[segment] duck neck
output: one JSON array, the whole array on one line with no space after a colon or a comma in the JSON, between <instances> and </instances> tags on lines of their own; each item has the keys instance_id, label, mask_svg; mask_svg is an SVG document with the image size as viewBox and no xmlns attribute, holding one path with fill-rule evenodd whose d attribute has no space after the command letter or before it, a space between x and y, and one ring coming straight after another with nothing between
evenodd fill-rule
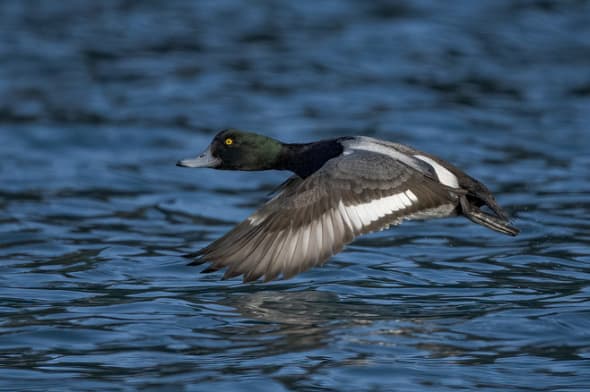
<instances>
[{"instance_id":1,"label":"duck neck","mask_svg":"<svg viewBox=\"0 0 590 392\"><path fill-rule=\"evenodd\" d=\"M279 165L282 170L288 170L293 172L302 178L306 178L322 167L327 161L339 155L343 152L343 147L337 139L302 144L284 144L279 161Z\"/></svg>"}]
</instances>

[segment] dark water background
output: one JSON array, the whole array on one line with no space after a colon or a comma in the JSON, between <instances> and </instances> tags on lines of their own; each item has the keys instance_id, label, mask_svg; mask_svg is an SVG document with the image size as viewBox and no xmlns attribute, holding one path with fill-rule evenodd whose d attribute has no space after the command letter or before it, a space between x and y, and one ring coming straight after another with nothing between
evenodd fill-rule
<instances>
[{"instance_id":1,"label":"dark water background","mask_svg":"<svg viewBox=\"0 0 590 392\"><path fill-rule=\"evenodd\" d=\"M590 1L237 1L182 2L82 1L2 1L0 12L0 390L75 391L230 390L577 391L590 391ZM489 185L523 232L518 238L508 238L459 219L407 223L388 231L361 238L324 266L287 281L243 285L240 280L220 281L220 274L201 275L179 256L206 244L252 212L287 173L248 173L179 169L173 163L201 150L217 130L230 126L257 131L289 141L304 141L343 135L363 134L406 143L448 159Z\"/></svg>"}]
</instances>

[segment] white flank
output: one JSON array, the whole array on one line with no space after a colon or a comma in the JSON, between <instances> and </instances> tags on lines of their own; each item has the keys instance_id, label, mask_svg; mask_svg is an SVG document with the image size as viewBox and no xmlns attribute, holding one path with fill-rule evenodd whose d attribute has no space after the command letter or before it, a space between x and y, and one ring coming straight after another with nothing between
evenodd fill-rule
<instances>
[{"instance_id":1,"label":"white flank","mask_svg":"<svg viewBox=\"0 0 590 392\"><path fill-rule=\"evenodd\" d=\"M400 161L413 168L420 171L419 167L412 157L391 147L393 146L383 145L374 139L367 137L360 137L353 141L346 143L348 148L352 150L361 150L378 153L392 158L396 160ZM344 154L351 150L345 149Z\"/></svg>"},{"instance_id":2,"label":"white flank","mask_svg":"<svg viewBox=\"0 0 590 392\"><path fill-rule=\"evenodd\" d=\"M432 167L441 183L450 187L459 188L458 179L453 173L446 168L429 157L417 154L418 155L410 155L398 150L392 145L386 145L381 143L377 140L367 137L360 137L351 142L345 142L347 147L345 151L363 150L378 153L392 158L404 163L408 166L413 168L422 173L424 170L418 163L416 159L426 163Z\"/></svg>"},{"instance_id":3,"label":"white flank","mask_svg":"<svg viewBox=\"0 0 590 392\"><path fill-rule=\"evenodd\" d=\"M443 166L438 163L432 159L428 157L421 155L415 155L415 158L419 159L428 164L434 169L439 180L443 184L455 188L459 188L458 180L456 176Z\"/></svg>"}]
</instances>

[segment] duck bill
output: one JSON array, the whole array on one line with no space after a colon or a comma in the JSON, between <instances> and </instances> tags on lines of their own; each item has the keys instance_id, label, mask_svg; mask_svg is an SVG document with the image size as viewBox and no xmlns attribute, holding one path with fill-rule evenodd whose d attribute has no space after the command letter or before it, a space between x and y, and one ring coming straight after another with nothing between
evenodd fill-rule
<instances>
[{"instance_id":1,"label":"duck bill","mask_svg":"<svg viewBox=\"0 0 590 392\"><path fill-rule=\"evenodd\" d=\"M195 158L181 160L176 163L176 165L181 167L198 168L214 168L218 167L221 163L221 159L213 156L211 152L211 148L209 146L205 151Z\"/></svg>"}]
</instances>

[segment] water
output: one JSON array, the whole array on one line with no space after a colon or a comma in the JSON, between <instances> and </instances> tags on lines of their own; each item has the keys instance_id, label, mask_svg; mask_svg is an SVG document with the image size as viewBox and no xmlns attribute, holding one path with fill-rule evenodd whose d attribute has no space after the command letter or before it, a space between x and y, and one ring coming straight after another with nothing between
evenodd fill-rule
<instances>
[{"instance_id":1,"label":"water","mask_svg":"<svg viewBox=\"0 0 590 392\"><path fill-rule=\"evenodd\" d=\"M375 2L224 2L1 2L0 14L0 390L237 390L586 391L590 388L590 137L590 3L585 1ZM411 223L359 239L325 265L286 281L243 285L239 279L220 281L220 274L199 275L199 268L187 267L180 255L204 246L252 212L287 175L279 172L247 173L175 168L175 160L199 153L217 130L230 126L254 130L289 141L303 141L352 134L363 134L406 143L448 159L489 185L523 232L516 238L503 237L460 218Z\"/></svg>"}]
</instances>

